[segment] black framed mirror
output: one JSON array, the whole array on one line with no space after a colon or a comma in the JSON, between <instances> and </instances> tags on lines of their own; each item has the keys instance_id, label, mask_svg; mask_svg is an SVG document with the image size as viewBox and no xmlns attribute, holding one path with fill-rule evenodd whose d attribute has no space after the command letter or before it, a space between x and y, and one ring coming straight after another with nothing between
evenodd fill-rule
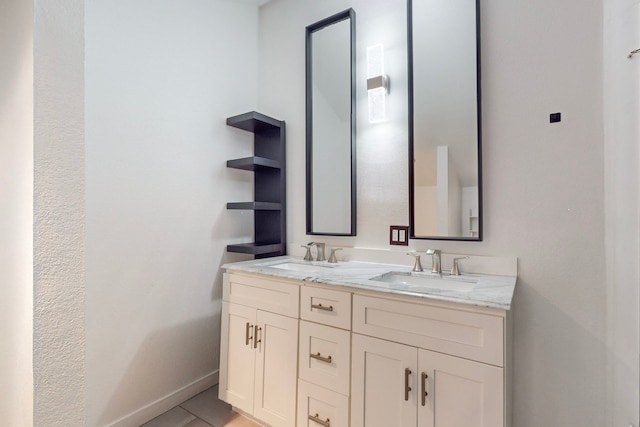
<instances>
[{"instance_id":1,"label":"black framed mirror","mask_svg":"<svg viewBox=\"0 0 640 427\"><path fill-rule=\"evenodd\" d=\"M355 93L355 10L348 9L306 27L306 212L307 234L319 235L356 236L356 116Z\"/></svg>"},{"instance_id":2,"label":"black framed mirror","mask_svg":"<svg viewBox=\"0 0 640 427\"><path fill-rule=\"evenodd\" d=\"M411 238L424 239L481 241L483 237L482 230L481 82L480 75L480 17L479 0L407 0L408 24L409 138L409 206Z\"/></svg>"}]
</instances>

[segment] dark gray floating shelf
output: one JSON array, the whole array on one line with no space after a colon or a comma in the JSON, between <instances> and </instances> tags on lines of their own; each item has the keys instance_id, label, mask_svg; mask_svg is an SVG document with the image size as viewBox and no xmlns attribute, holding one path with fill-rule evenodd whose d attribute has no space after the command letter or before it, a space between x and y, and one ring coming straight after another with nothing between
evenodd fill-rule
<instances>
[{"instance_id":1,"label":"dark gray floating shelf","mask_svg":"<svg viewBox=\"0 0 640 427\"><path fill-rule=\"evenodd\" d=\"M281 203L263 202L228 202L227 205L227 209L246 210L281 210Z\"/></svg>"},{"instance_id":2,"label":"dark gray floating shelf","mask_svg":"<svg viewBox=\"0 0 640 427\"><path fill-rule=\"evenodd\" d=\"M227 161L227 167L232 168L253 171L254 177L254 198L258 201L248 202L231 202L226 205L228 210L254 210L254 243L234 244L227 246L227 251L252 254L257 258L286 255L286 157L285 143L286 139L285 122L272 118L254 111L227 118L226 123L232 127L254 133L254 156Z\"/></svg>"},{"instance_id":3,"label":"dark gray floating shelf","mask_svg":"<svg viewBox=\"0 0 640 427\"><path fill-rule=\"evenodd\" d=\"M282 126L283 122L260 113L254 111L228 118L227 117L226 124L230 126L254 133L258 133L271 130L279 130Z\"/></svg>"},{"instance_id":4,"label":"dark gray floating shelf","mask_svg":"<svg viewBox=\"0 0 640 427\"><path fill-rule=\"evenodd\" d=\"M280 162L275 160L253 156L253 157L231 160L227 160L227 167L238 169L254 171L267 168L276 169L280 169Z\"/></svg>"},{"instance_id":5,"label":"dark gray floating shelf","mask_svg":"<svg viewBox=\"0 0 640 427\"><path fill-rule=\"evenodd\" d=\"M232 244L227 246L227 251L232 252L250 254L257 255L255 256L264 255L274 256L273 253L279 252L281 247L281 243L269 244L264 244L247 243L243 244Z\"/></svg>"}]
</instances>

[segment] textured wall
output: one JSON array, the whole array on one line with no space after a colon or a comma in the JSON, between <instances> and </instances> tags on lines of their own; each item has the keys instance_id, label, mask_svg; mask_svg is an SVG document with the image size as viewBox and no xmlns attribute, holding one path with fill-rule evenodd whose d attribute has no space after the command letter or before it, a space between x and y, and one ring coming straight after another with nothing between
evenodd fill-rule
<instances>
[{"instance_id":1,"label":"textured wall","mask_svg":"<svg viewBox=\"0 0 640 427\"><path fill-rule=\"evenodd\" d=\"M485 238L481 243L430 241L412 241L412 247L422 250L432 246L446 252L518 256L519 276L514 305L514 427L560 426L566 427L605 426L605 310L604 189L602 91L602 0L566 0L551 2L512 2L482 0L483 145ZM328 242L350 246L388 249L388 225L408 223L407 188L405 1L341 1L281 0L264 6L261 15L260 106L275 111L288 123L288 166L289 234L291 242L309 242L304 226L304 26L352 5L356 9L359 65L358 78L358 188L359 230L357 238L326 238ZM386 66L392 82L389 100L390 121L383 125L369 125L364 117L365 86L362 63L366 46L378 42L386 43ZM562 112L562 123L549 124L549 113Z\"/></svg>"},{"instance_id":2,"label":"textured wall","mask_svg":"<svg viewBox=\"0 0 640 427\"><path fill-rule=\"evenodd\" d=\"M84 21L83 16L84 0L45 0L36 2L34 40L35 100L34 183L34 370L34 427L79 427L84 426L84 302L84 127L83 112L84 104L83 47Z\"/></svg>"},{"instance_id":3,"label":"textured wall","mask_svg":"<svg viewBox=\"0 0 640 427\"><path fill-rule=\"evenodd\" d=\"M33 390L32 361L33 265L33 85L33 3L19 0L3 1L0 17L0 109L0 200L2 204L0 211L0 290L0 361L0 419L5 427L22 427L32 425Z\"/></svg>"},{"instance_id":4,"label":"textured wall","mask_svg":"<svg viewBox=\"0 0 640 427\"><path fill-rule=\"evenodd\" d=\"M226 202L252 200L253 174L226 168L226 160L248 156L253 152L252 135L225 125L225 118L257 108L257 7L247 2L199 0L180 1L166 0L106 0L87 2L86 9L86 400L87 426L138 425L217 381L222 277L219 266L226 261L239 259L226 253L226 243L250 239L253 216L248 212L226 210Z\"/></svg>"}]
</instances>

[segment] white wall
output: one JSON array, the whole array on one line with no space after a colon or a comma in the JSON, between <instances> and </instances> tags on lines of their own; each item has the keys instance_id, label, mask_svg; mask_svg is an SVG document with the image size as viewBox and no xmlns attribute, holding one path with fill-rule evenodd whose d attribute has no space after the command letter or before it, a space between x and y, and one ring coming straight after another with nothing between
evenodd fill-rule
<instances>
[{"instance_id":1,"label":"white wall","mask_svg":"<svg viewBox=\"0 0 640 427\"><path fill-rule=\"evenodd\" d=\"M226 117L254 110L257 98L257 48L258 8L248 2L195 0L177 2L168 0L105 0L86 3L86 321L86 426L118 425L135 427L217 381L222 278L218 267L225 261L237 260L224 252L227 242L251 238L252 216L242 211L226 211L226 202L252 200L252 173L226 169L226 160L252 154L252 134L225 126Z\"/></svg>"},{"instance_id":2,"label":"white wall","mask_svg":"<svg viewBox=\"0 0 640 427\"><path fill-rule=\"evenodd\" d=\"M34 427L85 427L84 416L84 351L85 337L84 323L85 303L84 262L84 98L84 0L65 0L63 8L58 0L39 0L34 7L34 264L33 358L34 392Z\"/></svg>"},{"instance_id":3,"label":"white wall","mask_svg":"<svg viewBox=\"0 0 640 427\"><path fill-rule=\"evenodd\" d=\"M0 212L0 289L0 364L0 419L6 427L24 427L32 424L33 389L32 360L33 266L33 53L33 3L19 0L8 0L3 3L0 15L0 201L2 205Z\"/></svg>"},{"instance_id":4,"label":"white wall","mask_svg":"<svg viewBox=\"0 0 640 427\"><path fill-rule=\"evenodd\" d=\"M638 383L640 376L639 344L640 336L639 318L640 312L639 298L640 270L640 228L639 223L640 161L638 117L640 113L640 84L638 77L640 66L640 57L627 58L628 53L640 46L640 2L636 0L607 0L604 9L604 101L605 123L605 184L607 276L607 367L608 381L606 391L608 407L606 425L617 426L640 425L640 393Z\"/></svg>"},{"instance_id":5,"label":"white wall","mask_svg":"<svg viewBox=\"0 0 640 427\"><path fill-rule=\"evenodd\" d=\"M586 425L605 426L602 393L604 385L605 296L602 83L602 1L567 1L551 3L516 3L484 2L483 19L484 172L486 242L480 250L501 253L507 252L519 256L519 280L514 310L515 332L514 424L518 426L551 425L574 426ZM562 111L562 123L549 124L549 113ZM575 19L576 10L580 10L580 19Z\"/></svg>"},{"instance_id":6,"label":"white wall","mask_svg":"<svg viewBox=\"0 0 640 427\"><path fill-rule=\"evenodd\" d=\"M482 18L484 222L484 242L411 241L414 249L439 248L446 252L494 255L510 255L519 257L519 280L514 301L514 427L562 426L606 426L603 393L605 386L605 308L604 191L602 95L602 1L565 0L552 2L509 2L486 0L481 2ZM388 249L388 226L408 223L407 188L405 1L399 0L381 2L345 1L279 0L264 6L261 15L260 107L288 122L288 233L290 242L306 242L304 215L304 26L353 4L357 15L358 58L361 64L366 46L378 42L386 43L386 67L392 83L388 109L392 117L383 125L368 125L366 118L363 66L358 69L358 236L354 238L326 238L329 244ZM562 123L549 124L549 113L562 112Z\"/></svg>"}]
</instances>

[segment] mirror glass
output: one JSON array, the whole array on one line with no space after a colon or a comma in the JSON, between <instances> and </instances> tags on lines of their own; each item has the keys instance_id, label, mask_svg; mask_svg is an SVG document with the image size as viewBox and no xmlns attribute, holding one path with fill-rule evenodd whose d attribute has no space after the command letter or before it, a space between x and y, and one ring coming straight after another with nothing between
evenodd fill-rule
<instances>
[{"instance_id":1,"label":"mirror glass","mask_svg":"<svg viewBox=\"0 0 640 427\"><path fill-rule=\"evenodd\" d=\"M350 9L308 26L306 30L306 169L307 200L306 204L307 234L352 236L356 234L355 123L355 12Z\"/></svg>"},{"instance_id":2,"label":"mirror glass","mask_svg":"<svg viewBox=\"0 0 640 427\"><path fill-rule=\"evenodd\" d=\"M410 224L412 238L455 240L482 240L481 143L479 57L479 9L477 0L408 0L409 120Z\"/></svg>"}]
</instances>

